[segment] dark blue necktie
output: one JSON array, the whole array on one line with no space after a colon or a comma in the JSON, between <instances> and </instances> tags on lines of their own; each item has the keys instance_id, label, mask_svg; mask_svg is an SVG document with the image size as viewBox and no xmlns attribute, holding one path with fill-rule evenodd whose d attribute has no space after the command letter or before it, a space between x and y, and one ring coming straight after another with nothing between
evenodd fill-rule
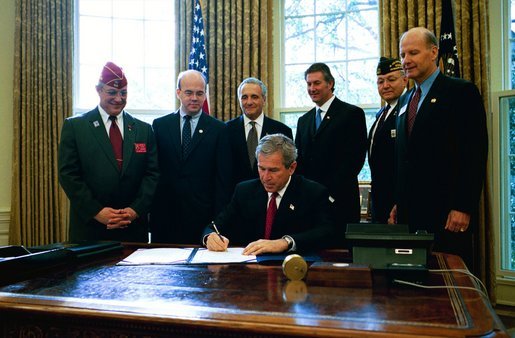
<instances>
[{"instance_id":1,"label":"dark blue necktie","mask_svg":"<svg viewBox=\"0 0 515 338\"><path fill-rule=\"evenodd\" d=\"M182 144L183 158L185 158L188 154L190 150L191 140L191 116L187 115L184 116L184 121L182 133Z\"/></svg>"}]
</instances>

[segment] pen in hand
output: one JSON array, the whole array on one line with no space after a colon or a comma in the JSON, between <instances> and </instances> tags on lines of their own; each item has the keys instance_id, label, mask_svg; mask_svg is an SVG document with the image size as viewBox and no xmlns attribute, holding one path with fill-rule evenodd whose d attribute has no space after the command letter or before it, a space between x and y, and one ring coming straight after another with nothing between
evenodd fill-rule
<instances>
[{"instance_id":1,"label":"pen in hand","mask_svg":"<svg viewBox=\"0 0 515 338\"><path fill-rule=\"evenodd\" d=\"M225 242L214 222L213 220L211 223L211 225L213 229L219 237L223 243L224 242Z\"/></svg>"}]
</instances>

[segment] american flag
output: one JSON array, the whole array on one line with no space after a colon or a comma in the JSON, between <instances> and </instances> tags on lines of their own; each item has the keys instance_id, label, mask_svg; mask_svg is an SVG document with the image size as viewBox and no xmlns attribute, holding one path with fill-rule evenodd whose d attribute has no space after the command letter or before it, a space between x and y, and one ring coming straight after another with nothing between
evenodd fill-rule
<instances>
[{"instance_id":1,"label":"american flag","mask_svg":"<svg viewBox=\"0 0 515 338\"><path fill-rule=\"evenodd\" d=\"M206 101L204 102L203 109L205 113L209 114L209 74L205 40L206 39L202 14L202 9L200 4L200 0L194 0L193 5L193 25L191 49L189 59L189 64L188 68L201 72L205 77L207 86L206 87Z\"/></svg>"}]
</instances>

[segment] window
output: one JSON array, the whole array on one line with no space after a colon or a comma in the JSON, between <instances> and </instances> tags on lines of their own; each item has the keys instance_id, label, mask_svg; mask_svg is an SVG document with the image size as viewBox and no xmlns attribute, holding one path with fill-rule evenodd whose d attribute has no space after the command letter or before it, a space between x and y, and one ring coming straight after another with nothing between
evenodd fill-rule
<instances>
[{"instance_id":1,"label":"window","mask_svg":"<svg viewBox=\"0 0 515 338\"><path fill-rule=\"evenodd\" d=\"M335 79L335 95L345 101L366 108L367 126L370 127L375 119L375 115L380 105L380 98L377 92L375 72L379 56L378 0L363 0L359 1L343 0L283 0L283 35L281 45L283 56L281 88L289 88L281 93L281 119L295 130L298 115L314 105L306 92L304 72L313 62L323 62L328 64ZM367 160L359 178L363 181L370 181L370 175Z\"/></svg>"},{"instance_id":2,"label":"window","mask_svg":"<svg viewBox=\"0 0 515 338\"><path fill-rule=\"evenodd\" d=\"M490 18L494 28L491 32L490 39L492 43L490 53L493 57L491 64L492 74L491 88L494 92L491 97L492 107L492 156L493 160L491 177L492 189L493 220L495 235L496 261L496 292L497 304L515 305L515 163L515 89L515 47L515 0L503 0L500 6L491 7ZM503 62L495 62L496 55Z\"/></svg>"},{"instance_id":3,"label":"window","mask_svg":"<svg viewBox=\"0 0 515 338\"><path fill-rule=\"evenodd\" d=\"M124 69L129 82L128 87L129 93L126 109L149 123L156 117L174 110L175 106L174 29L174 2L167 0L76 0L76 38L74 100L74 112L88 111L98 104L98 97L94 87L97 83L103 65L108 61L113 61Z\"/></svg>"}]
</instances>

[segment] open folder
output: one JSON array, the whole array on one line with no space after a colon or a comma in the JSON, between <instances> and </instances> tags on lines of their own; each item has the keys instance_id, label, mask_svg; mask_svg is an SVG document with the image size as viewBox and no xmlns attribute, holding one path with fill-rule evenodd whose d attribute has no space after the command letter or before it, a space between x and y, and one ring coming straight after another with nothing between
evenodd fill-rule
<instances>
[{"instance_id":1,"label":"open folder","mask_svg":"<svg viewBox=\"0 0 515 338\"><path fill-rule=\"evenodd\" d=\"M221 252L210 251L204 248L142 248L137 250L116 265L140 265L163 264L214 264L237 263L256 263L256 256L242 254L244 248L238 247L233 247Z\"/></svg>"}]
</instances>

